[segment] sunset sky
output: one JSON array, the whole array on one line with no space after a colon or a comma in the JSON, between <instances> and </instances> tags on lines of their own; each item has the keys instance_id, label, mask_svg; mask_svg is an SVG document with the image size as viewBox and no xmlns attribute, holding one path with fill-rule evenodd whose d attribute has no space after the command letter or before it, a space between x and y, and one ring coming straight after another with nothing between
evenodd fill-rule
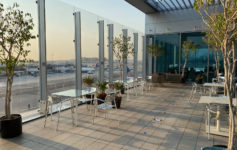
<instances>
[{"instance_id":1,"label":"sunset sky","mask_svg":"<svg viewBox=\"0 0 237 150\"><path fill-rule=\"evenodd\" d=\"M122 33L122 29L127 28L129 33L129 36L133 37L134 32L139 32L139 59L141 59L141 55L142 41L141 37L144 31L145 27L145 15L141 12L123 0L46 0L46 11L47 51L47 60L70 60L75 58L74 45L73 41L74 39L74 23L73 12L77 11L81 11L82 29L82 57L98 57L98 26L97 21L104 20L105 22L104 31L105 29L105 57L108 57L107 40L108 35L107 30L107 24L113 23L114 27L115 37ZM31 13L35 23L34 34L37 35L38 31L38 25L37 6L34 0L1 0L5 7L12 5L12 3L16 2L20 4L20 8L25 12ZM32 43L30 57L34 59L34 60L38 60L38 39L34 39L31 43Z\"/></svg>"}]
</instances>

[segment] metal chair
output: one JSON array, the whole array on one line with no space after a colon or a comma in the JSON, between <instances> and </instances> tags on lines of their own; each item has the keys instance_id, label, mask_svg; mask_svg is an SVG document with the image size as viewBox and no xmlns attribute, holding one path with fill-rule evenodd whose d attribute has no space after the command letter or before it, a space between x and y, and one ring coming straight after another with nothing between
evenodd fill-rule
<instances>
[{"instance_id":1,"label":"metal chair","mask_svg":"<svg viewBox=\"0 0 237 150\"><path fill-rule=\"evenodd\" d=\"M47 118L48 114L48 107L50 103L51 107L51 117L52 119L53 105L54 104L55 104L55 108L57 109L54 111L58 113L58 117L56 130L58 130L60 118L60 115L62 108L64 102L68 101L68 98L64 98L63 100L59 100L59 101L54 103L53 99L50 95L46 103L45 114L45 118L44 127L46 127ZM74 125L74 111L73 107L71 107L72 117L72 122ZM70 100L71 106L74 106L73 101Z\"/></svg>"},{"instance_id":2,"label":"metal chair","mask_svg":"<svg viewBox=\"0 0 237 150\"><path fill-rule=\"evenodd\" d=\"M142 93L143 96L143 94L145 85L145 81L141 78L136 78L133 83L133 91L134 91L136 96L139 94L137 93Z\"/></svg>"},{"instance_id":3,"label":"metal chair","mask_svg":"<svg viewBox=\"0 0 237 150\"><path fill-rule=\"evenodd\" d=\"M189 98L189 103L190 103L192 99L193 101L193 99L195 95L195 94L199 94L202 95L203 93L203 89L202 85L199 85L194 82L193 84L192 82L192 89L191 94Z\"/></svg>"},{"instance_id":4,"label":"metal chair","mask_svg":"<svg viewBox=\"0 0 237 150\"><path fill-rule=\"evenodd\" d=\"M133 82L129 83L124 83L124 85L126 92L126 99L128 102L130 98L130 94L134 91L133 86Z\"/></svg>"},{"instance_id":5,"label":"metal chair","mask_svg":"<svg viewBox=\"0 0 237 150\"><path fill-rule=\"evenodd\" d=\"M105 117L104 115L105 120L108 116L108 112L114 108L117 110L117 108L115 100L115 93L118 91L115 91L111 93L107 93L107 95L105 99L106 100L98 99L100 98L95 98L95 106L94 115L96 118L98 110L100 110L104 111ZM103 102L102 104L98 104L98 101ZM112 105L111 103L113 100L114 104Z\"/></svg>"},{"instance_id":6,"label":"metal chair","mask_svg":"<svg viewBox=\"0 0 237 150\"><path fill-rule=\"evenodd\" d=\"M206 119L206 123L205 123L208 127L208 138L209 140L210 133L211 119L215 119L217 125L218 124L219 124L218 127L220 131L220 127L221 121L225 121L224 120L228 122L228 117L229 117L228 113L228 109L227 111L225 105L223 106L215 104L210 105L210 104L206 106L206 113L207 111L206 115L207 115Z\"/></svg>"},{"instance_id":7,"label":"metal chair","mask_svg":"<svg viewBox=\"0 0 237 150\"><path fill-rule=\"evenodd\" d=\"M145 86L148 87L148 91L151 91L152 83L152 76L147 76L145 80L146 82L145 81Z\"/></svg>"},{"instance_id":8,"label":"metal chair","mask_svg":"<svg viewBox=\"0 0 237 150\"><path fill-rule=\"evenodd\" d=\"M87 104L87 111L88 109L91 114L92 112L92 108L91 108L93 104L93 101L95 97L95 93L92 93L87 95L90 95L90 97L84 96L80 98L76 98L73 100L76 107L76 127L77 125L79 112L78 111L78 105L81 104ZM91 115L92 117L92 121L94 125L94 117L95 116Z\"/></svg>"},{"instance_id":9,"label":"metal chair","mask_svg":"<svg viewBox=\"0 0 237 150\"><path fill-rule=\"evenodd\" d=\"M143 96L145 84L145 80L144 79L140 79L142 80L138 81L138 89L139 87L142 94Z\"/></svg>"}]
</instances>

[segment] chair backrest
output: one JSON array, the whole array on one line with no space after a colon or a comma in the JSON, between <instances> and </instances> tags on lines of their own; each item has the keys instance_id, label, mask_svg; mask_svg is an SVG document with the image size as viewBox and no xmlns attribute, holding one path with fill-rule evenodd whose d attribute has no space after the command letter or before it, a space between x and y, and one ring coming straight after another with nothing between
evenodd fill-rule
<instances>
[{"instance_id":1,"label":"chair backrest","mask_svg":"<svg viewBox=\"0 0 237 150\"><path fill-rule=\"evenodd\" d=\"M48 96L48 100L50 103L54 103L53 102L52 96Z\"/></svg>"},{"instance_id":2,"label":"chair backrest","mask_svg":"<svg viewBox=\"0 0 237 150\"><path fill-rule=\"evenodd\" d=\"M105 98L106 101L110 101L114 100L116 92L117 92L114 88L110 88L106 90L106 100Z\"/></svg>"},{"instance_id":3,"label":"chair backrest","mask_svg":"<svg viewBox=\"0 0 237 150\"><path fill-rule=\"evenodd\" d=\"M192 83L193 87L197 87L197 83L195 82Z\"/></svg>"}]
</instances>

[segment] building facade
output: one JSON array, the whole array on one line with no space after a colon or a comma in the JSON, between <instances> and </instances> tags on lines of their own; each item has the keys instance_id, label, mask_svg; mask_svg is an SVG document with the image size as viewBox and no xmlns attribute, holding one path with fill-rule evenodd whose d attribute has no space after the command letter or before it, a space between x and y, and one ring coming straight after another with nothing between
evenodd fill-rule
<instances>
[{"instance_id":1,"label":"building facade","mask_svg":"<svg viewBox=\"0 0 237 150\"><path fill-rule=\"evenodd\" d=\"M184 41L190 40L198 44L198 48L196 52L192 53L188 61L186 69L186 73L188 80L194 80L198 74L202 74L205 80L209 80L215 76L215 64L214 53L203 40L206 35L201 31L204 31L205 27L202 22L200 15L193 9L193 0L135 0L125 0L129 3L146 14L145 17L145 22L146 44L158 45L162 46L163 55L158 57L155 63L153 58L147 53L146 66L146 71L148 75L154 72L153 66L156 62L156 71L159 73L167 72L179 74L182 72L182 68L184 63L184 58L182 55L182 45Z\"/></svg>"}]
</instances>

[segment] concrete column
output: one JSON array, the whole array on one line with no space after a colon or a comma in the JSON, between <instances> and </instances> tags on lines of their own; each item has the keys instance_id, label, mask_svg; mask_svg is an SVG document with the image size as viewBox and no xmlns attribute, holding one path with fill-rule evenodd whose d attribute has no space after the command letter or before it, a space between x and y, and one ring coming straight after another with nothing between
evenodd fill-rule
<instances>
[{"instance_id":1,"label":"concrete column","mask_svg":"<svg viewBox=\"0 0 237 150\"><path fill-rule=\"evenodd\" d=\"M143 48L142 53L143 51L142 60L142 77L145 79L147 75L147 72L146 69L147 71L146 66L146 57L147 59L146 54L147 56L146 49L146 36L144 36L142 37L143 41Z\"/></svg>"},{"instance_id":2,"label":"concrete column","mask_svg":"<svg viewBox=\"0 0 237 150\"><path fill-rule=\"evenodd\" d=\"M152 54L149 53L148 56L148 75L151 75L152 73ZM149 38L149 42L148 40L150 46L151 44L152 46L152 38ZM157 71L158 73L158 70Z\"/></svg>"},{"instance_id":3,"label":"concrete column","mask_svg":"<svg viewBox=\"0 0 237 150\"><path fill-rule=\"evenodd\" d=\"M123 60L123 81L126 82L127 80L127 57L124 57ZM123 33L123 35L126 39L128 36L128 30L127 29L123 29L122 31ZM124 44L127 44L127 41L124 41Z\"/></svg>"},{"instance_id":4,"label":"concrete column","mask_svg":"<svg viewBox=\"0 0 237 150\"><path fill-rule=\"evenodd\" d=\"M37 1L38 9L38 31L39 49L39 63L40 81L40 111L43 112L44 112L45 108L45 102L48 98L47 87L47 68L46 51L46 30L45 13L45 0L39 0Z\"/></svg>"},{"instance_id":5,"label":"concrete column","mask_svg":"<svg viewBox=\"0 0 237 150\"><path fill-rule=\"evenodd\" d=\"M81 51L81 16L80 12L76 12L74 13L75 29L75 57L76 57L75 59L76 63L75 61L76 69L76 87L77 91L83 90L82 89L82 68Z\"/></svg>"},{"instance_id":6,"label":"concrete column","mask_svg":"<svg viewBox=\"0 0 237 150\"><path fill-rule=\"evenodd\" d=\"M138 78L137 77L137 69L138 55L138 33L134 33L134 79Z\"/></svg>"},{"instance_id":7,"label":"concrete column","mask_svg":"<svg viewBox=\"0 0 237 150\"><path fill-rule=\"evenodd\" d=\"M109 57L109 81L110 83L113 82L113 39L114 33L113 24L108 24L108 36L109 34L108 41Z\"/></svg>"},{"instance_id":8,"label":"concrete column","mask_svg":"<svg viewBox=\"0 0 237 150\"><path fill-rule=\"evenodd\" d=\"M100 21L98 21L99 29L99 45L98 43L99 47L99 76L98 81L103 82L104 80L104 21L102 20Z\"/></svg>"}]
</instances>

